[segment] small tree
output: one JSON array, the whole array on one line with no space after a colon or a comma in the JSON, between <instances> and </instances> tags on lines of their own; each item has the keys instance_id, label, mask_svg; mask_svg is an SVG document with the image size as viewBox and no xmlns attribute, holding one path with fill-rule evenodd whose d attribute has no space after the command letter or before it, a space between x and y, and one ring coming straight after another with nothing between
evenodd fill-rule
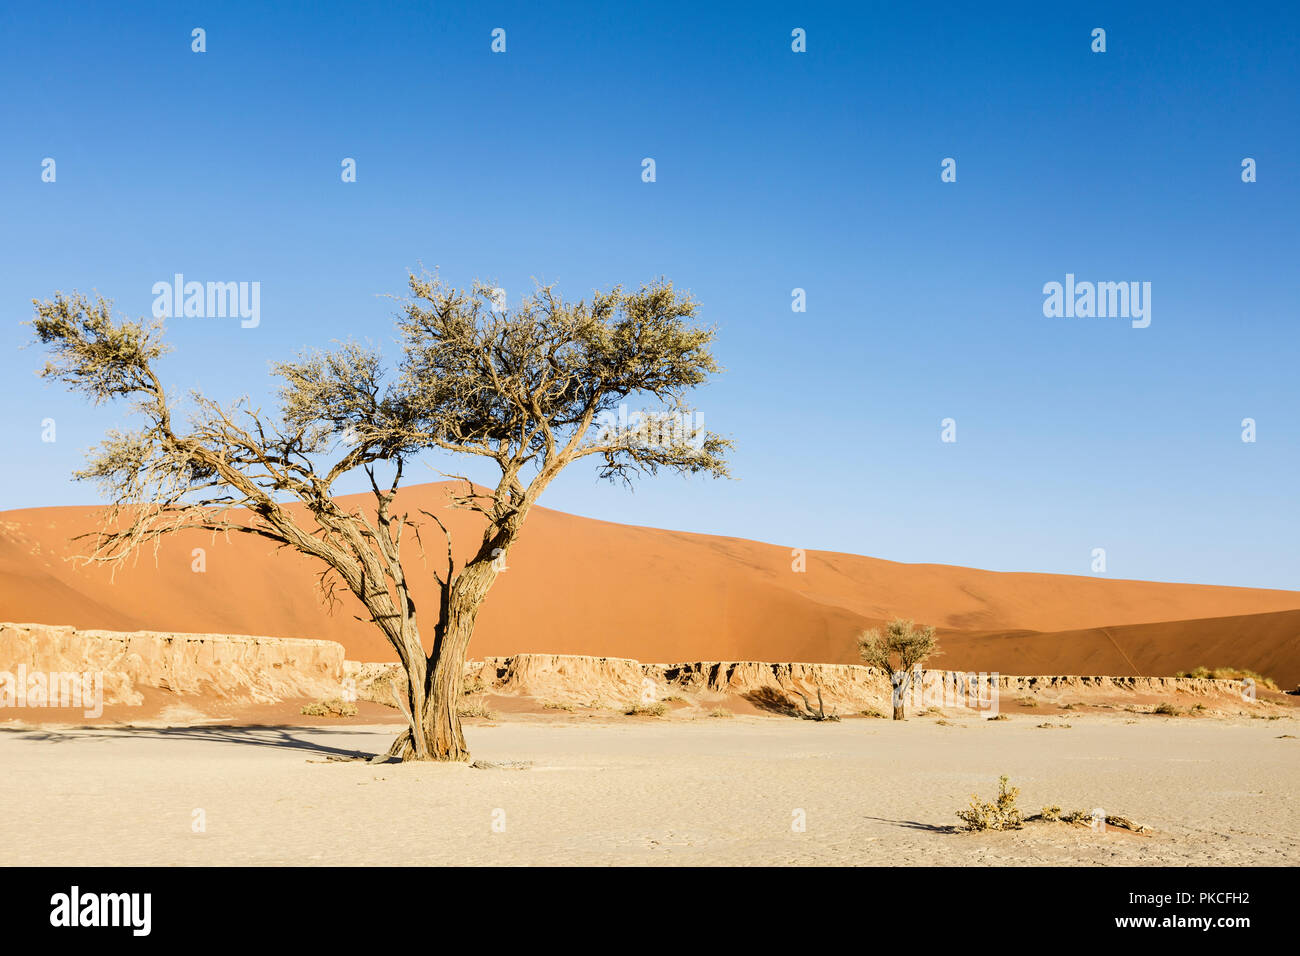
<instances>
[{"instance_id":1,"label":"small tree","mask_svg":"<svg viewBox=\"0 0 1300 956\"><path fill-rule=\"evenodd\" d=\"M894 720L904 720L904 698L912 683L912 671L926 659L939 653L934 627L927 624L916 628L911 620L895 619L887 625L883 634L876 628L863 633L858 640L860 657L867 664L883 671L889 675L892 687L893 715Z\"/></svg>"},{"instance_id":2,"label":"small tree","mask_svg":"<svg viewBox=\"0 0 1300 956\"><path fill-rule=\"evenodd\" d=\"M242 400L226 407L195 392L189 424L179 423L154 365L165 352L161 322L114 321L110 301L73 294L35 302L34 335L52 354L41 376L60 380L97 404L128 397L143 426L131 432L111 431L76 477L99 481L112 502L87 560L120 563L145 544L182 530L247 533L303 553L316 561L327 599L340 582L359 600L393 647L406 674L408 727L389 752L405 760L468 760L458 711L465 657L479 609L534 503L562 469L581 458L596 458L601 478L624 480L659 468L724 477L729 441L694 425L683 395L718 370L710 348L715 332L691 325L697 304L664 280L627 293L620 288L569 304L543 286L512 311L497 311L492 288L477 283L467 292L444 286L436 277L409 275L410 292L397 325L402 358L391 376L385 373L378 351L351 343L272 366L281 383L281 413L268 418ZM430 449L475 456L492 463L500 477L489 491L469 481L451 503L482 515L482 533L470 557L457 567L449 531L437 515L421 511L446 537L445 570L431 571L440 588L436 614L418 615L400 545L408 529L423 555L419 517L393 511L406 464ZM349 509L331 491L340 477L359 470L367 474L374 497L369 507ZM631 395L654 399L665 409L644 414L635 428L616 426L613 411ZM380 481L376 467L391 470L391 480ZM433 637L426 652L420 625Z\"/></svg>"}]
</instances>

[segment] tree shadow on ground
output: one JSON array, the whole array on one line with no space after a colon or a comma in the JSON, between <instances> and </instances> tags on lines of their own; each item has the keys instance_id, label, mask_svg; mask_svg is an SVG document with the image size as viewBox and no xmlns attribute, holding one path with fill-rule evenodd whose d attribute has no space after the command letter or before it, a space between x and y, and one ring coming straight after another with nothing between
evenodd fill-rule
<instances>
[{"instance_id":1,"label":"tree shadow on ground","mask_svg":"<svg viewBox=\"0 0 1300 956\"><path fill-rule=\"evenodd\" d=\"M787 695L773 687L764 686L744 694L741 697L761 710L770 713L786 716L795 717L799 716L799 711Z\"/></svg>"},{"instance_id":2,"label":"tree shadow on ground","mask_svg":"<svg viewBox=\"0 0 1300 956\"><path fill-rule=\"evenodd\" d=\"M868 816L866 819L901 827L939 833L954 833L959 832L960 828L954 825L939 825L923 823L918 821L898 820L880 817Z\"/></svg>"},{"instance_id":3,"label":"tree shadow on ground","mask_svg":"<svg viewBox=\"0 0 1300 956\"><path fill-rule=\"evenodd\" d=\"M318 739L306 739L299 735L308 729L297 727L273 726L246 727L227 725L222 726L142 728L135 727L58 730L11 728L0 728L0 733L13 735L22 740L52 743L91 739L106 740L117 738L173 740L234 744L295 750L322 757L351 760L369 760L377 754L334 745ZM309 732L315 737L345 734L356 736L357 730L338 728L310 728Z\"/></svg>"}]
</instances>

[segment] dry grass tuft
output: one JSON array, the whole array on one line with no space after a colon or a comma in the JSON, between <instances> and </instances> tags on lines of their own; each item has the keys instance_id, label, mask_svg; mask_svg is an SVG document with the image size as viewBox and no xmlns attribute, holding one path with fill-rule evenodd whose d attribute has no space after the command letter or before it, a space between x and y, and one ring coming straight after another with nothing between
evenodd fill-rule
<instances>
[{"instance_id":1,"label":"dry grass tuft","mask_svg":"<svg viewBox=\"0 0 1300 956\"><path fill-rule=\"evenodd\" d=\"M643 716L662 717L667 711L667 705L661 701L648 704L635 704L624 711L625 715L630 716Z\"/></svg>"},{"instance_id":2,"label":"dry grass tuft","mask_svg":"<svg viewBox=\"0 0 1300 956\"><path fill-rule=\"evenodd\" d=\"M358 709L355 703L344 701L338 698L331 698L314 702L303 706L300 713L307 716L319 716L340 718L356 716Z\"/></svg>"},{"instance_id":3,"label":"dry grass tuft","mask_svg":"<svg viewBox=\"0 0 1300 956\"><path fill-rule=\"evenodd\" d=\"M480 700L474 701L465 701L459 704L458 709L459 716L464 717L472 717L488 719L496 718L496 714L488 708L484 702Z\"/></svg>"}]
</instances>

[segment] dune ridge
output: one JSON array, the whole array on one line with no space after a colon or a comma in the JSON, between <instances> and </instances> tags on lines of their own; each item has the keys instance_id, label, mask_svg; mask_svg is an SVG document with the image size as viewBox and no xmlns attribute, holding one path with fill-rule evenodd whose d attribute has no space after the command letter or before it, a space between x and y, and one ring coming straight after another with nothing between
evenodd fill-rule
<instances>
[{"instance_id":1,"label":"dune ridge","mask_svg":"<svg viewBox=\"0 0 1300 956\"><path fill-rule=\"evenodd\" d=\"M1200 665L1242 667L1268 674L1287 686L1300 682L1300 592L1017 572L999 572L932 564L906 564L842 553L807 551L805 571L794 571L793 547L587 519L538 507L481 613L470 654L477 658L535 652L666 661L752 660L854 663L856 632L899 615L938 626L945 653L938 663L953 670L1163 676ZM57 507L0 512L0 619L72 624L80 628L271 635L338 641L352 660L391 661L393 653L374 627L356 619L362 608L346 593L331 614L315 589L315 569L305 558L248 536L216 537L197 532L178 535L112 576L105 567L80 567L67 559L86 548L71 537L95 529L102 511L93 507ZM400 493L395 510L437 509L463 551L477 541L477 515L446 509L447 482L410 486ZM417 580L414 595L428 635L436 602L431 580ZM406 541L408 567L421 567L413 539ZM370 495L355 495L343 502L365 508Z\"/></svg>"}]
</instances>

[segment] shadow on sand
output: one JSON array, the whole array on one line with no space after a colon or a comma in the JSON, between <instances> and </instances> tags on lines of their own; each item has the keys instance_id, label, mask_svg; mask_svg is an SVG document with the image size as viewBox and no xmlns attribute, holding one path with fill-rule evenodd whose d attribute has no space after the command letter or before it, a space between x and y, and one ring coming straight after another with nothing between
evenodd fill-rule
<instances>
[{"instance_id":1,"label":"shadow on sand","mask_svg":"<svg viewBox=\"0 0 1300 956\"><path fill-rule=\"evenodd\" d=\"M357 736L358 730L338 728L263 726L248 727L225 725L193 727L135 727L60 729L0 728L0 733L12 735L18 739L39 742L60 743L72 740L127 738L143 738L163 740L195 741L297 750L310 755L337 760L371 760L383 755L335 745L325 737Z\"/></svg>"},{"instance_id":2,"label":"shadow on sand","mask_svg":"<svg viewBox=\"0 0 1300 956\"><path fill-rule=\"evenodd\" d=\"M954 833L959 832L960 828L956 826L927 824L918 821L896 820L879 817L868 816L866 819L901 827L939 833Z\"/></svg>"}]
</instances>

